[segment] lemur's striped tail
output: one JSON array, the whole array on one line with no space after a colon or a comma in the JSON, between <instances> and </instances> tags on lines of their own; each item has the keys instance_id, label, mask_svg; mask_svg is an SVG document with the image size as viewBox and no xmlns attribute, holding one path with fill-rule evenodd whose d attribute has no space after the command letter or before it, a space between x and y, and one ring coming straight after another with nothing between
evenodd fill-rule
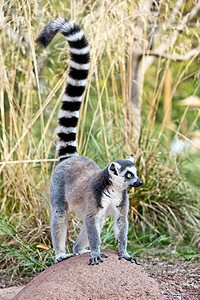
<instances>
[{"instance_id":1,"label":"lemur's striped tail","mask_svg":"<svg viewBox=\"0 0 200 300\"><path fill-rule=\"evenodd\" d=\"M49 23L36 41L40 46L46 47L58 32L62 33L66 38L69 44L70 58L70 68L67 80L67 84L64 95L62 99L62 106L58 115L59 123L56 131L60 139L57 145L57 149L59 153L59 159L62 160L73 155L77 155L77 149L76 134L79 115L79 111L81 104L82 96L85 89L88 74L90 57L89 56L89 48L87 40L81 28L75 24L72 20L67 20L63 18L57 18L57 19Z\"/></svg>"}]
</instances>

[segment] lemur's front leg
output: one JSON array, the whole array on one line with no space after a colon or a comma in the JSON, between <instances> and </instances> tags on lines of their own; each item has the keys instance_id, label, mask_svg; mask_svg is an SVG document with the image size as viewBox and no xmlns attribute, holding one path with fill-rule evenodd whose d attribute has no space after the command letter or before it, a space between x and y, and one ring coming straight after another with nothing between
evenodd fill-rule
<instances>
[{"instance_id":1,"label":"lemur's front leg","mask_svg":"<svg viewBox=\"0 0 200 300\"><path fill-rule=\"evenodd\" d=\"M118 247L119 259L120 259L124 258L132 263L135 261L135 263L139 265L140 263L139 259L137 257L133 257L129 255L126 249L127 249L127 242L128 226L128 222L127 215L126 215L119 213L114 216L114 224L115 236L118 243ZM123 208L119 208L119 210L123 210Z\"/></svg>"},{"instance_id":2,"label":"lemur's front leg","mask_svg":"<svg viewBox=\"0 0 200 300\"><path fill-rule=\"evenodd\" d=\"M95 217L94 215L88 215L90 216L86 216L85 223L86 225L88 238L91 251L91 257L88 264L90 265L90 264L94 265L95 264L99 264L99 261L103 262L102 256L103 257L107 258L107 255L104 254L100 252L100 230L98 230L96 222Z\"/></svg>"}]
</instances>

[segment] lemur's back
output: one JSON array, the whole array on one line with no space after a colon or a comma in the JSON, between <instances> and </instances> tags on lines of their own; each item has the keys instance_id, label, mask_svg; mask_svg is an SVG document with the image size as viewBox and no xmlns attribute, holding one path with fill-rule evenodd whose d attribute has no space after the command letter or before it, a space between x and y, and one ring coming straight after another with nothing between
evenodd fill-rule
<instances>
[{"instance_id":1,"label":"lemur's back","mask_svg":"<svg viewBox=\"0 0 200 300\"><path fill-rule=\"evenodd\" d=\"M49 198L53 199L52 194L57 192L58 187L63 186L64 188L63 193L66 200L70 204L71 204L80 216L84 213L85 209L85 199L84 197L88 188L88 185L91 179L98 175L101 170L99 166L93 161L87 157L77 156L73 156L59 163L56 168L53 175L51 185L50 191L51 197Z\"/></svg>"}]
</instances>

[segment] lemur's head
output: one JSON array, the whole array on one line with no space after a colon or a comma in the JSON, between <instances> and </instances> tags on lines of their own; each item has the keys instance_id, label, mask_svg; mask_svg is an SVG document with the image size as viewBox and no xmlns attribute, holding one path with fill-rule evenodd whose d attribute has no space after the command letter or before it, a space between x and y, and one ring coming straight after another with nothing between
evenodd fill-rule
<instances>
[{"instance_id":1,"label":"lemur's head","mask_svg":"<svg viewBox=\"0 0 200 300\"><path fill-rule=\"evenodd\" d=\"M129 156L125 159L123 159L117 160L111 163L108 167L108 171L111 178L112 183L117 185L122 188L126 188L130 186L133 187L138 187L142 185L142 181L138 178L137 173L137 169L135 166L134 162L134 158L130 156Z\"/></svg>"}]
</instances>

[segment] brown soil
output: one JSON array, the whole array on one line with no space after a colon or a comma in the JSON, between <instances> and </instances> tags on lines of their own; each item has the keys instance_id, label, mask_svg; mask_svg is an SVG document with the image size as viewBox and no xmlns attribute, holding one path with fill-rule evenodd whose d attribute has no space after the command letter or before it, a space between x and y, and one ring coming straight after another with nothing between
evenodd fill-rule
<instances>
[{"instance_id":1,"label":"brown soil","mask_svg":"<svg viewBox=\"0 0 200 300\"><path fill-rule=\"evenodd\" d=\"M151 256L148 261L142 262L142 267L150 277L154 278L158 282L162 292L166 297L167 299L196 300L200 300L200 263L197 261L182 261L178 260L168 261L165 257L152 259ZM22 288L21 285L20 287L2 288L7 286L8 283L5 284L5 281L2 281L2 287L0 290L0 300L9 300L13 298ZM18 285L25 284L20 280L12 284ZM103 264L105 263L107 259L105 259ZM30 277L29 281L32 279Z\"/></svg>"},{"instance_id":2,"label":"brown soil","mask_svg":"<svg viewBox=\"0 0 200 300\"><path fill-rule=\"evenodd\" d=\"M151 257L151 260L144 262L143 266L148 275L156 279L159 284L163 294L167 296L167 299L196 300L200 300L200 265L199 261L187 261L177 260L169 261L165 258L156 258L153 262Z\"/></svg>"},{"instance_id":3,"label":"brown soil","mask_svg":"<svg viewBox=\"0 0 200 300\"><path fill-rule=\"evenodd\" d=\"M9 300L13 299L14 296L21 291L24 287L22 286L18 287L14 287L4 288L0 289L0 300Z\"/></svg>"},{"instance_id":4,"label":"brown soil","mask_svg":"<svg viewBox=\"0 0 200 300\"><path fill-rule=\"evenodd\" d=\"M12 300L22 300L57 299L61 300L70 299L119 299L158 300L167 299L160 292L158 284L154 279L147 276L142 267L124 260L119 261L117 251L104 250L106 251L102 251L110 257L104 259L104 262L94 266L88 265L89 253L74 257L52 266L38 275L21 291Z\"/></svg>"}]
</instances>

